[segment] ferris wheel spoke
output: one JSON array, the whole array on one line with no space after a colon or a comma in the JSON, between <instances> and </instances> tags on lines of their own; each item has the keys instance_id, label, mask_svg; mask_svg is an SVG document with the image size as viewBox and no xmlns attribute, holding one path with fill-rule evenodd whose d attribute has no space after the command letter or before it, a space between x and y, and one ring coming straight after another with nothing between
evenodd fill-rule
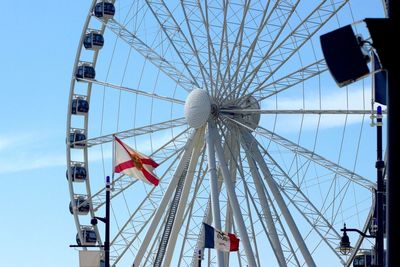
<instances>
[{"instance_id":1,"label":"ferris wheel spoke","mask_svg":"<svg viewBox=\"0 0 400 267\"><path fill-rule=\"evenodd\" d=\"M250 97L248 96L261 95L257 98L259 102L265 99L274 95L280 93L289 89L296 85L314 77L321 74L327 70L326 64L324 60L319 60L315 62L304 67L281 78L275 80L267 84L261 86L257 86L256 88L249 93L241 97L241 99Z\"/></svg>"},{"instance_id":2,"label":"ferris wheel spoke","mask_svg":"<svg viewBox=\"0 0 400 267\"><path fill-rule=\"evenodd\" d=\"M221 140L219 135L214 130L212 134L217 157L220 163L220 166L223 179L228 195L229 201L232 208L234 218L236 223L237 223L240 236L243 241L243 244L247 260L250 266L256 266L255 257L251 248L250 241L248 235L240 209L236 193L235 192L228 168L221 145Z\"/></svg>"},{"instance_id":3,"label":"ferris wheel spoke","mask_svg":"<svg viewBox=\"0 0 400 267\"><path fill-rule=\"evenodd\" d=\"M291 263L296 266L301 266L294 249L287 234L282 222L280 219L281 216L278 213L275 206L272 202L270 197L264 185L263 184L263 188L267 198L269 206L272 208L271 213L272 218L274 218L274 227L276 228L277 234L279 237L279 246L281 246L283 253L288 256L285 256L284 267L287 263ZM269 232L267 227L264 222L265 218L262 214L258 207L260 204L260 200L252 195L250 192L250 189L248 183L245 178L242 172L241 176L244 183L244 187L246 191L250 196L250 200L261 224L265 234L270 243L272 242L270 238Z\"/></svg>"},{"instance_id":4,"label":"ferris wheel spoke","mask_svg":"<svg viewBox=\"0 0 400 267\"><path fill-rule=\"evenodd\" d=\"M159 123L152 124L132 129L114 133L102 136L91 138L83 141L75 142L73 144L86 144L87 147L104 144L113 141L114 135L121 139L123 139L141 135L143 135L173 128L180 127L186 124L185 118L180 118L176 119Z\"/></svg>"},{"instance_id":5,"label":"ferris wheel spoke","mask_svg":"<svg viewBox=\"0 0 400 267\"><path fill-rule=\"evenodd\" d=\"M206 81L208 76L205 70L203 65L199 59L197 54L186 36L180 26L167 6L163 1L146 0L146 2L158 23L165 34L174 50L189 74L193 80L196 80L198 85L200 79ZM200 72L194 73L195 70L199 67ZM209 86L205 83L206 88Z\"/></svg>"},{"instance_id":6,"label":"ferris wheel spoke","mask_svg":"<svg viewBox=\"0 0 400 267\"><path fill-rule=\"evenodd\" d=\"M252 237L254 250L255 254L255 258L257 262L258 266L261 266L260 259L260 255L257 242L257 237L254 225L255 224L254 219L255 221L255 216L253 220L252 210L250 206L250 201L249 199L250 197L247 191L245 191L244 194L245 201L247 210L246 211L247 216L248 214L248 219L250 231ZM279 265L282 266L286 266L284 265Z\"/></svg>"},{"instance_id":7,"label":"ferris wheel spoke","mask_svg":"<svg viewBox=\"0 0 400 267\"><path fill-rule=\"evenodd\" d=\"M243 43L243 37L247 37L244 33L246 29L245 27L245 23L250 7L250 1L246 1L245 7L243 9L243 18L242 18L237 36L236 35L235 45L228 59L228 67L231 63L233 61L233 57L237 47L238 47L237 64L236 68L234 72L229 78L229 83L233 85L236 89L227 92L227 90L220 90L220 94L218 95L220 98L225 95L228 95L224 98L232 97L233 94L237 94L240 90L236 88L240 72L243 72L243 67L247 72L247 68L251 65L251 58L257 44L258 39L262 32L265 27L268 20L269 16L273 11L269 12L268 8L270 1L266 3L262 13L263 13L259 28L262 30L257 31L256 37L252 41L248 40L250 45L247 51L246 50L243 56L241 51L245 50ZM231 68L227 67L224 76L224 81L229 73L230 75L230 69ZM243 64L248 58L246 66ZM278 2L277 2L273 9L277 6Z\"/></svg>"},{"instance_id":8,"label":"ferris wheel spoke","mask_svg":"<svg viewBox=\"0 0 400 267\"><path fill-rule=\"evenodd\" d=\"M105 87L111 88L139 95L150 97L154 99L157 99L165 101L172 103L183 105L185 101L179 99L171 98L173 97L162 96L155 93L152 93L138 89L131 88L110 83L93 79L81 79L81 78L77 80L84 81L90 83L99 85Z\"/></svg>"},{"instance_id":9,"label":"ferris wheel spoke","mask_svg":"<svg viewBox=\"0 0 400 267\"><path fill-rule=\"evenodd\" d=\"M160 177L161 182L158 187L153 187L146 196L141 203L137 205L137 209L132 213L130 217L121 228L112 241L111 245L116 252L118 252L118 256L115 260L115 264L119 261L130 248L135 241L137 242L138 237L145 228L150 221L154 214L156 210L156 205L158 197L164 189L163 181L165 177L170 174L173 167L176 163L180 156L183 152L179 151L175 157ZM116 191L112 196L112 198L122 192ZM135 181L139 181L136 178ZM125 190L128 188L122 188Z\"/></svg>"},{"instance_id":10,"label":"ferris wheel spoke","mask_svg":"<svg viewBox=\"0 0 400 267\"><path fill-rule=\"evenodd\" d=\"M198 88L199 86L195 80L188 78L182 73L171 63L164 57L160 55L149 46L136 35L128 30L121 24L113 19L109 19L105 27L109 28L115 34L138 52L145 58L151 62L164 73L168 76L178 84L185 90L189 92L194 88Z\"/></svg>"},{"instance_id":11,"label":"ferris wheel spoke","mask_svg":"<svg viewBox=\"0 0 400 267\"><path fill-rule=\"evenodd\" d=\"M245 139L247 146L252 157L257 163L260 168L266 182L274 197L291 232L308 266L316 266L314 261L309 250L306 245L304 240L300 233L292 216L278 188L268 167L264 161L260 151L256 147L252 146L256 141L252 135L242 131L242 135Z\"/></svg>"},{"instance_id":12,"label":"ferris wheel spoke","mask_svg":"<svg viewBox=\"0 0 400 267\"><path fill-rule=\"evenodd\" d=\"M171 198L183 173L184 173L186 168L187 168L188 160L193 150L195 141L197 140L200 134L199 130L192 133L192 134L188 140L183 153L180 159L180 161L166 190L163 194L162 200L158 203L158 207L149 226L145 236L135 257L134 266L139 266L142 259L148 248L148 246L158 225L162 222L161 218L164 213Z\"/></svg>"},{"instance_id":13,"label":"ferris wheel spoke","mask_svg":"<svg viewBox=\"0 0 400 267\"><path fill-rule=\"evenodd\" d=\"M264 182L258 183L254 182L257 176L261 179L261 176L257 168L253 159L248 155L246 157L249 164L250 174L255 173L255 176L251 175L246 179L242 171L241 172L242 179L244 182L245 189L248 193L251 201L266 235L272 247L278 262L282 266L286 266L287 263L291 263L297 266L301 265L294 249L283 224L281 220L281 214L279 214L265 186ZM248 180L254 181L252 191L260 191L256 196L250 193ZM278 240L276 241L271 240L271 236L275 235L276 233ZM249 154L249 152L241 137L247 155ZM242 163L245 160L240 160L241 170L244 170ZM259 210L256 203L261 206L261 210L265 212L259 211ZM274 243L277 248L278 252L274 248ZM251 168L255 166L255 170ZM269 209L270 206L273 210ZM281 250L282 254L278 251ZM265 224L266 221L267 227Z\"/></svg>"},{"instance_id":14,"label":"ferris wheel spoke","mask_svg":"<svg viewBox=\"0 0 400 267\"><path fill-rule=\"evenodd\" d=\"M200 162L198 165L198 169L196 177L196 182L193 189L193 193L190 201L186 209L184 217L184 221L186 221L186 225L183 236L179 260L177 266L181 266L181 262L183 261L188 265L192 260L192 255L185 255L185 251L194 251L198 254L198 249L195 245L199 237L200 236L193 233L200 233L202 226L202 220L198 217L194 216L195 211L195 204L198 210L196 203L201 196L201 189L204 180L208 172L208 168L205 162L205 151L203 151Z\"/></svg>"},{"instance_id":15,"label":"ferris wheel spoke","mask_svg":"<svg viewBox=\"0 0 400 267\"><path fill-rule=\"evenodd\" d=\"M159 159L157 162L161 165L169 159L174 158L171 164L167 167L165 172L161 177L159 186L153 188L144 201L140 204L136 210L127 221L119 232L115 237L112 243L114 250L118 256L115 260L116 264L130 248L135 241L138 242L137 239L140 233L151 219L156 209L158 200L157 200L164 190L164 185L163 178L170 174L173 167L183 152L182 150L184 145L183 140L188 140L184 135L187 131L187 129L155 151L150 157L154 159ZM112 198L118 193L115 188ZM104 196L99 203L104 205ZM145 213L140 212L137 217L138 211L145 211ZM128 179L127 176L122 176L122 178ZM177 143L181 144L181 149L177 144ZM124 190L127 190L125 186ZM98 194L101 196L104 194Z\"/></svg>"},{"instance_id":16,"label":"ferris wheel spoke","mask_svg":"<svg viewBox=\"0 0 400 267\"><path fill-rule=\"evenodd\" d=\"M203 26L205 29L207 35L208 49L210 68L210 70L214 69L214 71L216 78L216 91L220 87L224 89L226 88L226 84L223 82L219 83L222 77L221 67L221 63L222 59L217 56L218 51L222 52L223 46L218 50L218 40L217 35L214 43L214 39L211 36L211 30L217 30L211 19L210 21L210 14L211 8L209 5L209 0L205 1L204 11L199 0L198 5L203 21ZM226 32L227 28L227 20L226 22L227 17L228 7L227 2L224 0L222 2L223 15L222 32L220 32L220 43L222 43L225 37L224 33Z\"/></svg>"},{"instance_id":17,"label":"ferris wheel spoke","mask_svg":"<svg viewBox=\"0 0 400 267\"><path fill-rule=\"evenodd\" d=\"M184 14L186 25L188 29L189 34L191 43L193 47L193 52L195 56L203 78L203 82L205 87L208 92L212 92L213 91L213 87L216 87L215 84L212 73L212 69L207 70L207 68L205 65L207 61L210 61L208 59L204 59L202 60L200 56L203 53L196 43L193 30L190 21L190 14L193 14L193 9L196 5L186 3L189 1L181 1L181 6ZM188 5L192 9L188 10ZM207 79L205 78L208 77Z\"/></svg>"},{"instance_id":18,"label":"ferris wheel spoke","mask_svg":"<svg viewBox=\"0 0 400 267\"><path fill-rule=\"evenodd\" d=\"M211 128L215 127L213 123L209 122L208 125L208 129L207 133L206 138L208 157L208 163L210 175L210 191L211 201L212 213L214 225L217 229L222 229L221 225L220 210L220 205L218 188L217 173L215 157L215 152L214 145L212 137L212 131L216 130ZM223 267L224 265L224 257L223 252L217 250L217 258L218 266Z\"/></svg>"},{"instance_id":19,"label":"ferris wheel spoke","mask_svg":"<svg viewBox=\"0 0 400 267\"><path fill-rule=\"evenodd\" d=\"M258 86L263 86L271 77L279 69L315 34L319 31L319 29L329 21L349 0L342 0L332 3L331 1L323 0L316 8L309 13L309 15L296 26L289 35L288 35L266 55L263 58L253 71L246 76L244 80L248 81L252 81L257 73L266 62L268 67L273 69L273 71L269 71L265 78ZM249 82L247 86L243 91L246 92L251 82Z\"/></svg>"},{"instance_id":20,"label":"ferris wheel spoke","mask_svg":"<svg viewBox=\"0 0 400 267\"><path fill-rule=\"evenodd\" d=\"M204 130L205 129L201 128L197 130L200 133L198 137L195 141L194 147L189 163L188 168L183 187L182 193L180 198L170 236L169 236L164 258L163 265L170 266L173 254L176 244L177 238L183 223L183 217L186 207L195 172L196 167L201 153L203 149L204 143Z\"/></svg>"},{"instance_id":21,"label":"ferris wheel spoke","mask_svg":"<svg viewBox=\"0 0 400 267\"><path fill-rule=\"evenodd\" d=\"M263 189L261 177L256 167L254 160L249 153L249 148L246 146L249 144L243 144L249 166L253 179L258 198L260 202L262 209L263 214L268 228L268 234L270 242L278 262L280 266L286 266L285 258L283 252L274 222L272 216L271 212L268 205L269 202L267 198Z\"/></svg>"},{"instance_id":22,"label":"ferris wheel spoke","mask_svg":"<svg viewBox=\"0 0 400 267\"><path fill-rule=\"evenodd\" d=\"M202 6L200 1L196 1L197 3L197 7L201 16L202 23L202 27L205 32L203 37L207 38L207 49L208 53L209 71L211 75L216 76L216 80L217 79L223 76L218 66L220 63L217 56L217 53L213 39L211 35L210 30L215 28L212 21L210 21L209 15L209 11L208 0L204 1L204 9ZM225 83L218 84L216 83L216 87L220 86L225 89L226 86ZM224 14L226 14L226 6L224 6ZM220 37L223 38L223 36ZM215 71L215 73L212 72Z\"/></svg>"},{"instance_id":23,"label":"ferris wheel spoke","mask_svg":"<svg viewBox=\"0 0 400 267\"><path fill-rule=\"evenodd\" d=\"M321 156L316 153L305 148L285 138L262 127L259 127L256 132L274 142L288 149L294 153L302 156L329 170L333 172L368 189L369 190L373 189L377 186L373 182L333 162Z\"/></svg>"},{"instance_id":24,"label":"ferris wheel spoke","mask_svg":"<svg viewBox=\"0 0 400 267\"><path fill-rule=\"evenodd\" d=\"M335 249L337 242L340 238L340 234L335 229L333 225L325 217L320 209L315 206L303 192L301 188L295 184L293 180L289 176L268 152L268 151L257 142L253 144L258 147L264 155L265 164L270 166L271 173L281 191L300 213L314 230L328 246L337 257L341 260L343 260L339 253ZM250 133L244 133L249 139Z\"/></svg>"},{"instance_id":25,"label":"ferris wheel spoke","mask_svg":"<svg viewBox=\"0 0 400 267\"><path fill-rule=\"evenodd\" d=\"M246 0L243 7L243 13L238 31L236 35L234 44L231 53L227 52L228 59L226 65L225 71L222 80L223 84L226 79L232 80L231 86L227 87L223 90L219 90L215 97L220 98L227 93L229 93L233 90L232 86L236 85L237 81L238 75L236 75L239 70L238 67L231 78L231 64L234 64L234 56L237 50L236 58L238 66L242 55L243 45L238 44L242 44L243 36L244 36L245 22L250 10L250 1ZM220 58L219 65L223 59ZM230 92L226 92L229 88ZM222 48L222 42L221 44L221 50ZM264 9L264 14L266 11Z\"/></svg>"},{"instance_id":26,"label":"ferris wheel spoke","mask_svg":"<svg viewBox=\"0 0 400 267\"><path fill-rule=\"evenodd\" d=\"M326 109L328 110L322 109L311 110L305 109L298 109L290 110L278 109L272 110L274 109L221 109L220 112L224 114L261 114L294 115L351 115L349 114L358 115L369 115L377 113L373 110L367 110L345 109L334 110L332 109ZM386 114L386 110L381 113Z\"/></svg>"},{"instance_id":27,"label":"ferris wheel spoke","mask_svg":"<svg viewBox=\"0 0 400 267\"><path fill-rule=\"evenodd\" d=\"M207 195L202 197L208 199L207 204L204 209L199 210L200 214L196 216L200 216L204 219L201 221L207 224L211 224L212 214L211 201L211 197L208 191L209 190L205 190L205 194ZM201 226L200 232L199 232L196 245L195 248L200 249L203 243L202 237L204 236L204 228ZM218 180L218 194L221 194L222 187L223 181L222 175L220 169L219 170L217 174L218 176L217 182ZM231 219L232 214L229 214L230 218L225 219L229 221L225 221L226 231L229 231L231 228L231 224L233 223L232 218ZM225 158L228 158L230 149L229 150L228 143L230 142L225 142L224 145L224 152ZM192 256L192 266L197 261L198 257L197 251L195 249L194 252ZM228 254L226 258L225 256L225 262L228 263L228 259ZM233 138L231 142L235 142ZM229 205L229 202L226 204ZM228 140L228 138L225 139ZM231 223L228 222L230 221Z\"/></svg>"},{"instance_id":28,"label":"ferris wheel spoke","mask_svg":"<svg viewBox=\"0 0 400 267\"><path fill-rule=\"evenodd\" d=\"M226 116L224 117L233 122L237 124L242 126L242 127L262 136L287 149L291 151L296 155L300 155L333 172L334 173L358 184L369 190L373 189L377 186L373 182L333 162L321 156L316 153L305 148L283 137L260 126L255 130L244 124L236 120Z\"/></svg>"},{"instance_id":29,"label":"ferris wheel spoke","mask_svg":"<svg viewBox=\"0 0 400 267\"><path fill-rule=\"evenodd\" d=\"M170 158L170 155L175 154L175 153L184 149L188 139L190 130L191 129L187 128L185 130L178 134L154 151L150 156L153 160L157 162L161 165L166 159Z\"/></svg>"},{"instance_id":30,"label":"ferris wheel spoke","mask_svg":"<svg viewBox=\"0 0 400 267\"><path fill-rule=\"evenodd\" d=\"M111 196L111 200L116 197L120 194L139 181L138 179L125 175L119 175L113 182L113 190ZM103 188L97 192L89 199L87 201L91 203L95 212L105 204L105 188ZM169 155L164 157L162 161L158 161L159 165L161 165L165 162L178 155L182 152L183 147L178 149L174 149L174 153L169 153ZM168 171L172 166L172 165L167 168ZM83 202L80 206L86 205ZM174 162L177 160L175 158ZM162 178L165 174L161 176Z\"/></svg>"},{"instance_id":31,"label":"ferris wheel spoke","mask_svg":"<svg viewBox=\"0 0 400 267\"><path fill-rule=\"evenodd\" d=\"M221 80L223 79L222 75L222 71L221 68L223 59L222 58L224 48L226 43L230 42L229 41L226 34L228 30L227 27L227 20L228 6L228 2L225 0L222 1L223 11L223 16L222 31L221 33L219 45L217 47L219 46L218 54L218 58L216 62L216 71L217 75L216 80L216 91L219 87L220 83L222 88L226 88L225 83ZM212 91L212 95L215 95L214 91L213 93ZM226 66L227 69L230 66Z\"/></svg>"},{"instance_id":32,"label":"ferris wheel spoke","mask_svg":"<svg viewBox=\"0 0 400 267\"><path fill-rule=\"evenodd\" d=\"M245 90L241 90L246 82L248 87L260 72L262 77L266 75L259 64L260 61L261 63L264 59L266 54L268 54L279 38L282 32L285 28L291 17L294 13L299 2L298 0L294 3L285 1L276 1L275 5L271 9L262 26L260 27L261 31L259 31L249 51L248 56L243 59L247 59L247 63L245 63L245 67L243 72L241 82L237 85L236 85L238 92L245 92L247 88L245 86ZM266 41L265 45L260 45L258 41L262 33L265 35L270 36L271 40ZM255 75L249 75L250 79L246 78L249 70L252 65L256 65L251 71ZM258 48L258 52L256 56L253 55L257 46ZM272 32L276 30L277 32L274 39ZM284 20L277 24L275 20L282 20L283 17ZM266 33L262 30L268 31L268 33Z\"/></svg>"}]
</instances>

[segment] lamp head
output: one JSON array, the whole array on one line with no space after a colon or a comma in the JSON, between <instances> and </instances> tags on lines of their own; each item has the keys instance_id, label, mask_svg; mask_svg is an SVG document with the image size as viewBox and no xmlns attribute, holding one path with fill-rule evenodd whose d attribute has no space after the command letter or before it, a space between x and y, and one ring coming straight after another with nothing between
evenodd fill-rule
<instances>
[{"instance_id":1,"label":"lamp head","mask_svg":"<svg viewBox=\"0 0 400 267\"><path fill-rule=\"evenodd\" d=\"M343 236L341 237L340 246L337 248L340 253L344 255L348 255L351 251L353 249L350 244L349 236L347 234L346 224L344 224L344 228L340 230L343 231Z\"/></svg>"}]
</instances>

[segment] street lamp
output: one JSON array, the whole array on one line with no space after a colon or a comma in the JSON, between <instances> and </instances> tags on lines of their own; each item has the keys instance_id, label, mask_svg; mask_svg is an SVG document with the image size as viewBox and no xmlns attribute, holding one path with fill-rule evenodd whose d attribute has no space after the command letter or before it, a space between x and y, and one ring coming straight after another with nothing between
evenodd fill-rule
<instances>
[{"instance_id":1,"label":"street lamp","mask_svg":"<svg viewBox=\"0 0 400 267\"><path fill-rule=\"evenodd\" d=\"M96 225L99 219L101 221L105 224L105 234L104 249L105 257L104 259L105 267L110 267L110 189L111 191L110 184L110 178L108 175L106 178L106 212L105 217L95 217L91 219L91 223L92 225Z\"/></svg>"},{"instance_id":2,"label":"street lamp","mask_svg":"<svg viewBox=\"0 0 400 267\"><path fill-rule=\"evenodd\" d=\"M349 237L347 234L347 231L346 224L344 224L344 228L340 230L343 231L343 235L341 238L340 245L337 249L341 254L346 255L347 255L352 251L353 247L351 247Z\"/></svg>"},{"instance_id":3,"label":"street lamp","mask_svg":"<svg viewBox=\"0 0 400 267\"><path fill-rule=\"evenodd\" d=\"M362 236L366 238L376 238L376 235L368 235L361 231L357 229L353 228L347 228L345 223L344 226L341 230L343 232L343 236L341 238L340 245L337 249L340 253L344 255L348 255L353 249L353 247L351 247L350 242L349 235L348 237L347 232L356 232L360 234Z\"/></svg>"}]
</instances>

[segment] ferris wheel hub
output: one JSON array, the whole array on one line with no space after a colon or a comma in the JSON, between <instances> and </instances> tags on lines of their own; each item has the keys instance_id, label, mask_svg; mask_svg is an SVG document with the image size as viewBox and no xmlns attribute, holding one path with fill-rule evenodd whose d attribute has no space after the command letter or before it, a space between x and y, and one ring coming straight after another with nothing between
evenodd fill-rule
<instances>
[{"instance_id":1,"label":"ferris wheel hub","mask_svg":"<svg viewBox=\"0 0 400 267\"><path fill-rule=\"evenodd\" d=\"M184 110L184 114L187 122L190 126L196 129L199 128L205 124L210 116L211 112L211 102L210 98L208 94L205 90L199 89L194 89L188 96L185 102Z\"/></svg>"},{"instance_id":2,"label":"ferris wheel hub","mask_svg":"<svg viewBox=\"0 0 400 267\"><path fill-rule=\"evenodd\" d=\"M243 115L243 120L244 120L246 125L247 125L253 129L255 129L258 127L260 120L260 114L255 112L256 113L250 113ZM248 109L253 110L255 111L260 110L260 106L256 98L252 96L251 96L245 100L244 103L241 104L241 108L244 109Z\"/></svg>"}]
</instances>

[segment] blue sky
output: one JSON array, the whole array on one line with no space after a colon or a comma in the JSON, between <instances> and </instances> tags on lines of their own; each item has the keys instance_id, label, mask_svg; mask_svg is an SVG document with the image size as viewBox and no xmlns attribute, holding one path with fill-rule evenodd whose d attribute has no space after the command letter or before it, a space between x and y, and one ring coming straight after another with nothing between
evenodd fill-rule
<instances>
[{"instance_id":1,"label":"blue sky","mask_svg":"<svg viewBox=\"0 0 400 267\"><path fill-rule=\"evenodd\" d=\"M81 30L91 1L3 1L2 24L0 28L0 97L2 102L0 106L0 179L2 185L0 191L0 243L1 258L0 265L6 267L30 267L34 266L49 267L78 266L78 253L68 246L75 243L75 226L68 210L69 195L65 173L65 134L69 87L73 64Z\"/></svg>"},{"instance_id":2,"label":"blue sky","mask_svg":"<svg viewBox=\"0 0 400 267\"><path fill-rule=\"evenodd\" d=\"M0 248L2 257L0 265L5 267L52 266L78 266L78 254L68 245L75 243L75 227L68 210L69 198L67 183L65 176L65 129L70 77L81 30L90 4L90 1L2 1L4 23L0 29L0 76L1 80L0 91L1 99L3 103L0 107L0 180L3 185L0 190L0 236L2 241Z\"/></svg>"}]
</instances>

